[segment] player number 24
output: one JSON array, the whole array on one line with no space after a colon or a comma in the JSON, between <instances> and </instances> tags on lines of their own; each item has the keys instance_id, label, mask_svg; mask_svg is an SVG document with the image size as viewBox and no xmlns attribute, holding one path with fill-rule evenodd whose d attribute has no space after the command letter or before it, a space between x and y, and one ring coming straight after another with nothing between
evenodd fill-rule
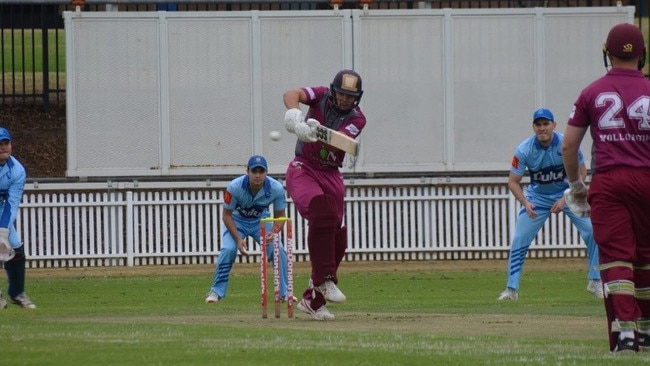
<instances>
[{"instance_id":1,"label":"player number 24","mask_svg":"<svg viewBox=\"0 0 650 366\"><path fill-rule=\"evenodd\" d=\"M598 123L599 128L602 129L619 128L624 127L624 121L622 118L616 117L623 108L623 103L619 94L615 93L603 93L598 96L596 100L596 106L601 107L608 106L607 110L601 116ZM650 130L650 97L646 96L642 96L634 101L627 109L627 114L630 119L639 121L639 130Z\"/></svg>"}]
</instances>

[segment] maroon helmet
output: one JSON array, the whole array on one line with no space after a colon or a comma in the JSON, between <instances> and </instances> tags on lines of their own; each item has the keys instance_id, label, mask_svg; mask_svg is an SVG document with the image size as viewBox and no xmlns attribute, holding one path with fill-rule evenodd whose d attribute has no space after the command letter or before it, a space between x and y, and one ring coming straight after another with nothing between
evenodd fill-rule
<instances>
[{"instance_id":1,"label":"maroon helmet","mask_svg":"<svg viewBox=\"0 0 650 366\"><path fill-rule=\"evenodd\" d=\"M604 47L606 52L619 58L626 59L637 57L645 55L645 42L642 33L637 26L627 23L623 23L615 26L610 30Z\"/></svg>"},{"instance_id":2,"label":"maroon helmet","mask_svg":"<svg viewBox=\"0 0 650 366\"><path fill-rule=\"evenodd\" d=\"M352 70L342 70L337 73L334 78L330 86L330 91L332 91L342 94L354 96L357 98L357 102L360 100L363 93L362 86L362 80L359 74Z\"/></svg>"}]
</instances>

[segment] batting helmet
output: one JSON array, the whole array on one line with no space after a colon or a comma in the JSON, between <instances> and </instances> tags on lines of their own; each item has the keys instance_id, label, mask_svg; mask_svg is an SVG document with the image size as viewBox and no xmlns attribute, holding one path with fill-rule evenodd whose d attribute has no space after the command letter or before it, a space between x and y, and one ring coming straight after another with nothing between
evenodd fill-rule
<instances>
[{"instance_id":1,"label":"batting helmet","mask_svg":"<svg viewBox=\"0 0 650 366\"><path fill-rule=\"evenodd\" d=\"M622 23L613 27L608 34L606 42L604 46L606 52L619 58L626 59L637 57L645 55L645 42L642 34L639 28L634 25L627 23Z\"/></svg>"},{"instance_id":2,"label":"batting helmet","mask_svg":"<svg viewBox=\"0 0 650 366\"><path fill-rule=\"evenodd\" d=\"M352 70L343 70L338 72L335 76L333 81L330 86L330 91L334 91L342 94L354 96L357 98L357 102L360 100L363 93L362 86L362 80L359 74Z\"/></svg>"}]
</instances>

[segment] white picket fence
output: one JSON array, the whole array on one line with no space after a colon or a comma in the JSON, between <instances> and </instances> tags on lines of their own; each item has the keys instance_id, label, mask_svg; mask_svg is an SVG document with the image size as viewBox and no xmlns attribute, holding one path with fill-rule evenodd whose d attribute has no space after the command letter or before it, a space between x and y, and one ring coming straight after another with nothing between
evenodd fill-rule
<instances>
[{"instance_id":1,"label":"white picket fence","mask_svg":"<svg viewBox=\"0 0 650 366\"><path fill-rule=\"evenodd\" d=\"M214 263L221 244L223 193L227 182L197 182L76 184L30 184L26 189L17 226L25 244L30 267L70 267ZM349 238L348 261L393 260L477 259L507 258L514 223L519 206L507 189L506 178L422 178L418 179L366 179L347 182L346 217ZM584 244L566 216L553 214L532 245L530 255L537 257L572 257L584 255ZM308 260L306 241L307 225L290 202L287 216L294 218L293 226L296 261ZM239 262L259 262L259 248L250 241L250 256L239 256Z\"/></svg>"}]
</instances>

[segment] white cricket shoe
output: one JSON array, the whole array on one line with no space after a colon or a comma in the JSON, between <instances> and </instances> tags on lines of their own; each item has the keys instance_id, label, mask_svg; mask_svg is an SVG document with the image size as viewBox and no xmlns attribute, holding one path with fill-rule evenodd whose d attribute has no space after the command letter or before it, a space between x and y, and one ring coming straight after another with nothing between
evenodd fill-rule
<instances>
[{"instance_id":1,"label":"white cricket shoe","mask_svg":"<svg viewBox=\"0 0 650 366\"><path fill-rule=\"evenodd\" d=\"M205 301L207 304L219 302L222 298L217 294L213 291L210 291L207 296L205 300Z\"/></svg>"},{"instance_id":2,"label":"white cricket shoe","mask_svg":"<svg viewBox=\"0 0 650 366\"><path fill-rule=\"evenodd\" d=\"M310 305L311 300L303 299L298 303L298 309L303 312L310 315L313 319L321 321L335 320L335 316L331 313L329 311L325 305L321 306L318 310L313 310Z\"/></svg>"},{"instance_id":3,"label":"white cricket shoe","mask_svg":"<svg viewBox=\"0 0 650 366\"><path fill-rule=\"evenodd\" d=\"M37 307L36 306L32 301L25 293L22 293L18 295L19 296L9 298L10 302L11 302L22 307L23 308L31 309L35 309Z\"/></svg>"},{"instance_id":4,"label":"white cricket shoe","mask_svg":"<svg viewBox=\"0 0 650 366\"><path fill-rule=\"evenodd\" d=\"M590 280L587 287L587 291L592 294L595 298L602 299L604 298L603 286L601 281L599 280Z\"/></svg>"},{"instance_id":5,"label":"white cricket shoe","mask_svg":"<svg viewBox=\"0 0 650 366\"><path fill-rule=\"evenodd\" d=\"M514 289L510 288L506 288L500 295L497 300L517 300L518 298L518 291Z\"/></svg>"},{"instance_id":6,"label":"white cricket shoe","mask_svg":"<svg viewBox=\"0 0 650 366\"><path fill-rule=\"evenodd\" d=\"M318 286L319 290L323 295L326 300L333 303L344 303L346 300L346 296L341 292L333 281L327 279L322 285Z\"/></svg>"}]
</instances>

